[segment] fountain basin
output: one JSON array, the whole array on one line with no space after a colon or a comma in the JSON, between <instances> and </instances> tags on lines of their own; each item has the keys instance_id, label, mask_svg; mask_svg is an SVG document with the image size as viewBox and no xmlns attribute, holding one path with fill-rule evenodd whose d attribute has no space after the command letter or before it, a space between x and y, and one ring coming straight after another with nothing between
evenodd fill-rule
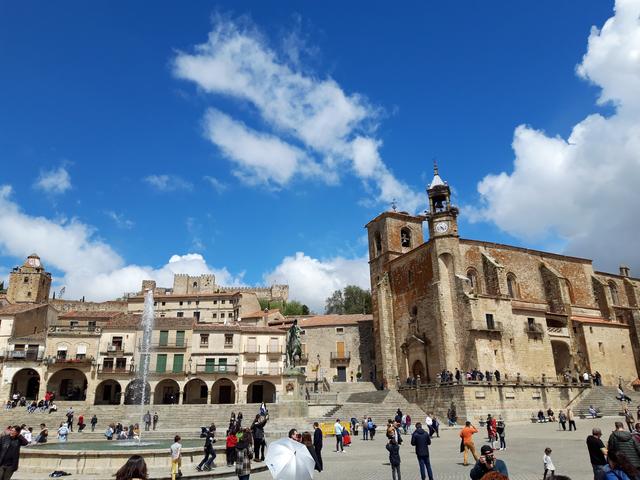
<instances>
[{"instance_id":1,"label":"fountain basin","mask_svg":"<svg viewBox=\"0 0 640 480\"><path fill-rule=\"evenodd\" d=\"M169 469L170 463L169 445L174 442L167 441L149 442L155 444L138 446L129 442L107 441L98 441L53 443L21 449L20 473L50 473L55 470L62 470L76 475L89 474L103 474L107 472L114 474L128 459L132 455L137 454L143 456L149 468ZM183 470L191 468L198 464L203 457L203 440L194 440L183 441L182 458ZM225 447L223 445L214 447L217 455L216 464L221 465L226 464Z\"/></svg>"}]
</instances>

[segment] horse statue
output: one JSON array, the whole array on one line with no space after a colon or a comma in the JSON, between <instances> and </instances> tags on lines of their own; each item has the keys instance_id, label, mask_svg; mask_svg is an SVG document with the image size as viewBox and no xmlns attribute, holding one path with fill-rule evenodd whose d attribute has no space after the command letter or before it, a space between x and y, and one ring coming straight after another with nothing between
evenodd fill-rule
<instances>
[{"instance_id":1,"label":"horse statue","mask_svg":"<svg viewBox=\"0 0 640 480\"><path fill-rule=\"evenodd\" d=\"M286 353L285 366L288 368L293 368L296 366L296 362L299 361L302 355L302 351L300 339L300 329L297 324L297 320L294 320L293 324L287 332L286 339Z\"/></svg>"}]
</instances>

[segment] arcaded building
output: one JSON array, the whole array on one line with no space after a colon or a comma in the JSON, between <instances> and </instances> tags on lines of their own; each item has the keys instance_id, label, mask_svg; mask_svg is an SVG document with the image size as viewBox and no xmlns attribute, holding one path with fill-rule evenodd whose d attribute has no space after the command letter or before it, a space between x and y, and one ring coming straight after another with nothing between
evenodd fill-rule
<instances>
[{"instance_id":1,"label":"arcaded building","mask_svg":"<svg viewBox=\"0 0 640 480\"><path fill-rule=\"evenodd\" d=\"M640 362L640 306L640 279L631 277L629 269L623 265L617 274L594 271L591 260L482 241L460 238L457 222L459 211L450 201L450 187L440 177L436 167L433 179L427 190L429 209L424 216L392 211L382 213L365 225L368 231L375 353L375 377L390 386L409 377L420 377L423 382L434 382L442 370L498 370L509 378L557 380L566 372L600 372L606 385L637 379ZM427 227L427 239L424 238L423 225Z\"/></svg>"}]
</instances>

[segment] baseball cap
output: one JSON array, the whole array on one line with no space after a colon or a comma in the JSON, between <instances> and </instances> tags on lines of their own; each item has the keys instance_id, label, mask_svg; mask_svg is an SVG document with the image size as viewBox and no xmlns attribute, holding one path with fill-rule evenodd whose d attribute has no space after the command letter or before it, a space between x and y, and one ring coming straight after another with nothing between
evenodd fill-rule
<instances>
[{"instance_id":1,"label":"baseball cap","mask_svg":"<svg viewBox=\"0 0 640 480\"><path fill-rule=\"evenodd\" d=\"M491 453L494 451L492 447L488 445L483 445L481 448L481 454L484 455Z\"/></svg>"}]
</instances>

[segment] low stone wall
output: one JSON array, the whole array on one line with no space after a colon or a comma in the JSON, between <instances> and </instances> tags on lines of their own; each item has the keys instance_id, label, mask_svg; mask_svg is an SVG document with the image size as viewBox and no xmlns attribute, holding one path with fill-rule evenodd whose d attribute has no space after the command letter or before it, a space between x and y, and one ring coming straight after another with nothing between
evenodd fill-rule
<instances>
[{"instance_id":1,"label":"low stone wall","mask_svg":"<svg viewBox=\"0 0 640 480\"><path fill-rule=\"evenodd\" d=\"M447 412L453 401L456 408L459 424L467 420L475 422L489 414L496 416L501 415L506 421L526 420L530 418L532 413L536 414L541 409L545 411L550 407L556 413L575 400L585 392L589 390L589 386L557 384L553 385L504 383L506 384L477 384L424 386L409 388L401 388L400 393L410 402L418 404L427 412L432 412L440 418L441 423L445 424Z\"/></svg>"}]
</instances>

